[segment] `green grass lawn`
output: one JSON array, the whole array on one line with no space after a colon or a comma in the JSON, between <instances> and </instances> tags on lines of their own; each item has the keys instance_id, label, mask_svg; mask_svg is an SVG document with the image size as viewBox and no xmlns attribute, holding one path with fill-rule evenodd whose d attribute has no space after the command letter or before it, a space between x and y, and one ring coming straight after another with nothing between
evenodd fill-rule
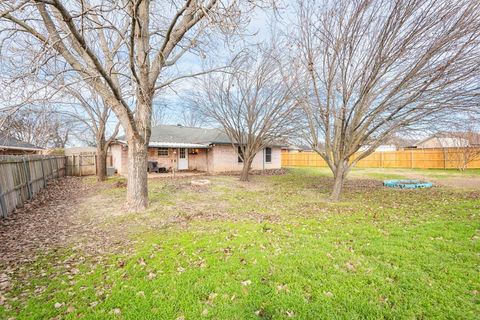
<instances>
[{"instance_id":1,"label":"green grass lawn","mask_svg":"<svg viewBox=\"0 0 480 320\"><path fill-rule=\"evenodd\" d=\"M77 264L73 273L69 261L78 260L79 251L67 246L46 254L29 268L30 272L6 296L9 307L0 306L0 318L35 319L61 318L70 319L242 319L424 319L428 318L478 319L480 314L480 191L442 187L420 190L395 190L382 187L380 179L392 177L386 170L355 170L346 186L343 202L332 203L327 200L332 181L325 169L295 169L282 176L254 176L251 182L241 184L236 177L224 176L210 177L211 185L206 189L194 189L189 184L189 179L171 180L156 179L150 181L150 208L144 213L113 215L104 226L106 233L131 239L130 247L120 252L107 252L101 261L89 256ZM125 193L125 188L111 188L94 197L109 203L121 201ZM113 234L118 225L129 226L129 233ZM96 216L99 212L89 212L89 197L84 206L85 215ZM480 176L479 172L469 172L471 176ZM403 176L397 170L393 177Z\"/></svg>"}]
</instances>

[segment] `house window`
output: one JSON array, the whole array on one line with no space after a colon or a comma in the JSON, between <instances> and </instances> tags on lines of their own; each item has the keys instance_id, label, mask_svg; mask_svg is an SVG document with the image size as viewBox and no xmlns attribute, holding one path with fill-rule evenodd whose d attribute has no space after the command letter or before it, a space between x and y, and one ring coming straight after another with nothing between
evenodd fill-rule
<instances>
[{"instance_id":1,"label":"house window","mask_svg":"<svg viewBox=\"0 0 480 320\"><path fill-rule=\"evenodd\" d=\"M272 155L272 149L268 147L266 148L265 149L265 162L267 163L271 163Z\"/></svg>"},{"instance_id":2,"label":"house window","mask_svg":"<svg viewBox=\"0 0 480 320\"><path fill-rule=\"evenodd\" d=\"M158 156L161 157L168 157L168 148L158 148Z\"/></svg>"},{"instance_id":3,"label":"house window","mask_svg":"<svg viewBox=\"0 0 480 320\"><path fill-rule=\"evenodd\" d=\"M243 163L243 150L240 145L239 147L238 145L238 151L237 149L238 156L238 160L237 158L238 163Z\"/></svg>"},{"instance_id":4,"label":"house window","mask_svg":"<svg viewBox=\"0 0 480 320\"><path fill-rule=\"evenodd\" d=\"M185 150L187 149L181 148L179 150L179 158L184 159L186 158L186 154Z\"/></svg>"}]
</instances>

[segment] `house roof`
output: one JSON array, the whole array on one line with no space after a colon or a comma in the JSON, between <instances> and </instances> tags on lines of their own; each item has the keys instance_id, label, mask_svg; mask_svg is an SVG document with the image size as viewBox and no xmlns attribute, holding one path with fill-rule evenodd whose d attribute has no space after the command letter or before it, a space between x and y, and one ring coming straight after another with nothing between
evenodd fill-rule
<instances>
[{"instance_id":1,"label":"house roof","mask_svg":"<svg viewBox=\"0 0 480 320\"><path fill-rule=\"evenodd\" d=\"M25 150L33 151L36 150L43 150L43 148L38 147L34 145L17 139L0 134L0 148L3 149Z\"/></svg>"},{"instance_id":2,"label":"house roof","mask_svg":"<svg viewBox=\"0 0 480 320\"><path fill-rule=\"evenodd\" d=\"M418 142L415 146L419 146L426 142L430 140L435 139L436 143L443 147L465 147L469 146L471 147L480 145L480 134L473 132L438 132L433 135L429 137Z\"/></svg>"},{"instance_id":3,"label":"house roof","mask_svg":"<svg viewBox=\"0 0 480 320\"><path fill-rule=\"evenodd\" d=\"M183 126L179 125L157 125L159 126L152 127L149 145L150 147L193 148L208 148L209 145L214 144L230 144L231 142L228 136L220 129L215 129ZM126 138L123 136L116 139L122 143L126 143Z\"/></svg>"}]
</instances>

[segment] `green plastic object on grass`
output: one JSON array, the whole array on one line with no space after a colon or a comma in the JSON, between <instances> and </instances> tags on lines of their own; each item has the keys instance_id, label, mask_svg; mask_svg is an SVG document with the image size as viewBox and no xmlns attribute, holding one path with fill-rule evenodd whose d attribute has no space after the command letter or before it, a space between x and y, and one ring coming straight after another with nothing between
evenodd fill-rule
<instances>
[{"instance_id":1,"label":"green plastic object on grass","mask_svg":"<svg viewBox=\"0 0 480 320\"><path fill-rule=\"evenodd\" d=\"M433 187L433 183L429 182L424 182L417 180L385 180L383 183L384 186L394 188L409 189L424 188L428 188Z\"/></svg>"}]
</instances>

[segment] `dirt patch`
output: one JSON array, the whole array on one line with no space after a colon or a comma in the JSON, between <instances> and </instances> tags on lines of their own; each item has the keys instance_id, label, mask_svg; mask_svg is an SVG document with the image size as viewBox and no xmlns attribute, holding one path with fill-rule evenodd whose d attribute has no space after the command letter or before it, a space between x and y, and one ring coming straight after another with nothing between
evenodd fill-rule
<instances>
[{"instance_id":1,"label":"dirt patch","mask_svg":"<svg viewBox=\"0 0 480 320\"><path fill-rule=\"evenodd\" d=\"M285 175L288 171L288 169L282 168L280 169L272 169L258 170L254 170L250 171L250 175L262 175L266 176L279 175ZM239 171L227 171L229 172L224 172L220 173L220 175L225 176L240 176L241 172Z\"/></svg>"},{"instance_id":2,"label":"dirt patch","mask_svg":"<svg viewBox=\"0 0 480 320\"><path fill-rule=\"evenodd\" d=\"M474 177L456 177L437 179L416 173L408 173L404 175L409 179L414 179L418 180L431 182L435 185L439 186L443 186L457 188L480 189L480 178Z\"/></svg>"},{"instance_id":3,"label":"dirt patch","mask_svg":"<svg viewBox=\"0 0 480 320\"><path fill-rule=\"evenodd\" d=\"M68 177L50 181L48 187L44 189L30 202L10 215L8 219L0 220L0 265L13 268L17 265L36 260L38 249L44 252L50 249L64 244L78 226L71 219L76 213L75 208L83 195L88 194L93 185L84 184L79 177Z\"/></svg>"},{"instance_id":4,"label":"dirt patch","mask_svg":"<svg viewBox=\"0 0 480 320\"><path fill-rule=\"evenodd\" d=\"M434 182L436 184L451 187L458 188L479 189L480 189L480 178L476 178L470 177L468 178L455 178L435 179Z\"/></svg>"},{"instance_id":5,"label":"dirt patch","mask_svg":"<svg viewBox=\"0 0 480 320\"><path fill-rule=\"evenodd\" d=\"M125 249L130 241L124 229L128 228L128 223L114 225L110 230L108 224L115 215L123 214L122 207L123 201L116 202L102 194L103 190L118 187L109 183L89 183L85 178L75 177L66 177L61 179L50 181L48 187L44 189L30 202L10 215L8 219L0 219L0 297L12 288L16 282L26 282L36 273L44 273L41 269L37 270L34 263L51 253L55 256L42 264L47 267L65 266L68 272L77 273L78 266L84 263L85 259L89 259L94 263L100 263L108 257L105 253L118 252ZM70 257L61 258L65 254Z\"/></svg>"},{"instance_id":6,"label":"dirt patch","mask_svg":"<svg viewBox=\"0 0 480 320\"><path fill-rule=\"evenodd\" d=\"M351 179L347 179L344 184L344 191L354 192L359 191L363 191L363 192L375 189L381 188L383 185L382 181L373 179L362 179L355 178ZM312 187L317 190L321 192L330 193L332 190L334 182L333 178L327 177L318 177Z\"/></svg>"}]
</instances>

